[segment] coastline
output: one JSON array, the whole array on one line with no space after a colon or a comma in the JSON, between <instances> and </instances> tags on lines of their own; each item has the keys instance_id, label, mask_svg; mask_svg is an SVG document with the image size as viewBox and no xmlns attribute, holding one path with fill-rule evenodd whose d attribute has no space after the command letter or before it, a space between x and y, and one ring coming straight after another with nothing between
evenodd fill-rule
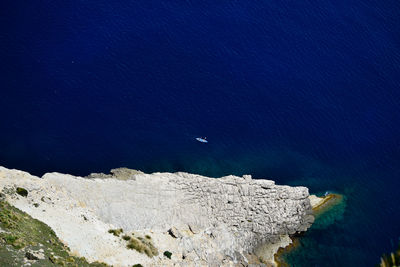
<instances>
[{"instance_id":1,"label":"coastline","mask_svg":"<svg viewBox=\"0 0 400 267\"><path fill-rule=\"evenodd\" d=\"M272 265L273 266L278 266L276 261L275 260L275 256L279 249L288 247L288 246L292 245L293 241L290 237L289 235L283 235L279 237L279 240L273 243L268 243L261 246L255 250L255 254L257 255L261 262Z\"/></svg>"},{"instance_id":2,"label":"coastline","mask_svg":"<svg viewBox=\"0 0 400 267\"><path fill-rule=\"evenodd\" d=\"M315 219L317 219L325 213L339 204L343 201L344 197L343 195L335 193L330 193L325 196L321 197L314 195L309 195L310 202ZM280 247L274 255L274 259L273 264L277 267L289 267L290 265L284 260L283 255L289 253L301 245L300 241L301 237L300 235L295 235L290 237L291 243L285 247Z\"/></svg>"},{"instance_id":3,"label":"coastline","mask_svg":"<svg viewBox=\"0 0 400 267\"><path fill-rule=\"evenodd\" d=\"M267 244L261 247L256 253L263 261L271 264L278 267L283 266L288 266L280 257L283 252L289 251L299 246L299 241L296 237L288 235L284 235L280 237L278 242L271 244ZM308 197L313 211L314 216L316 216L315 213L322 209L326 207L333 198L335 198L334 194L329 194L323 197L319 197L315 195L311 195ZM270 255L267 257L262 255Z\"/></svg>"},{"instance_id":4,"label":"coastline","mask_svg":"<svg viewBox=\"0 0 400 267\"><path fill-rule=\"evenodd\" d=\"M85 258L90 262L99 261L107 264L126 266L136 261L146 265L167 266L176 263L186 265L196 261L204 265L232 266L235 261L247 262L245 254L250 253L251 260L260 260L269 265L273 265L274 255L280 247L285 247L291 243L290 234L306 231L314 221L307 188L276 185L274 181L261 179L252 179L250 175L239 177L231 175L216 179L188 173L160 173L146 174L136 171L120 168L111 175L94 174L87 178L59 173L47 173L40 178L18 170L11 170L0 167L0 187L6 201L17 208L52 228L57 236L70 248L72 253ZM122 229L127 233L143 236L149 235L160 252L158 256L149 257L138 251L126 248L126 242L109 233L113 229ZM19 188L27 193L23 197L15 191ZM163 256L162 251L173 253L171 258ZM257 258L252 253L258 249ZM210 256L210 249L214 254Z\"/></svg>"},{"instance_id":5,"label":"coastline","mask_svg":"<svg viewBox=\"0 0 400 267\"><path fill-rule=\"evenodd\" d=\"M313 212L315 217L322 215L323 213L342 201L343 201L344 196L340 194L335 193L331 193L322 198L322 200L314 206L313 204L312 206Z\"/></svg>"}]
</instances>

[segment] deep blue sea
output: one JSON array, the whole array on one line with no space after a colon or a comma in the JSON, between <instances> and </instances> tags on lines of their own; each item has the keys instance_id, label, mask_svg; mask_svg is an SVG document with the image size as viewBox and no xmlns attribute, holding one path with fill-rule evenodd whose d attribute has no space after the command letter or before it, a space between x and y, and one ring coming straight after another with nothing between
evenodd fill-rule
<instances>
[{"instance_id":1,"label":"deep blue sea","mask_svg":"<svg viewBox=\"0 0 400 267\"><path fill-rule=\"evenodd\" d=\"M84 175L94 172L106 172L112 168L124 166L148 172L161 171L184 171L217 177L229 174L251 174L257 178L270 178L281 184L308 186L312 193L322 193L328 190L346 195L345 212L323 227L315 227L305 234L302 247L286 256L291 266L373 266L379 262L381 254L396 248L400 235L400 3L396 0L326 0L316 1L274 0L232 1L208 0L115 0L21 1L1 0L0 5L0 165L25 170L37 175L53 171ZM197 143L193 138L207 135L208 144Z\"/></svg>"}]
</instances>

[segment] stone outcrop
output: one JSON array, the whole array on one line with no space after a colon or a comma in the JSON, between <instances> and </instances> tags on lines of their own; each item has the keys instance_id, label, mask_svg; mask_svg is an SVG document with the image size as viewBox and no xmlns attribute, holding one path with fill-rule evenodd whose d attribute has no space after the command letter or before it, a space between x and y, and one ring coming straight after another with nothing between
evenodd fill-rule
<instances>
[{"instance_id":1,"label":"stone outcrop","mask_svg":"<svg viewBox=\"0 0 400 267\"><path fill-rule=\"evenodd\" d=\"M32 216L48 224L65 243L78 254L92 260L97 260L116 265L126 266L138 263L157 266L161 265L194 266L215 266L241 264L247 266L253 253L267 261L273 260L274 244L288 244L287 235L307 230L314 220L310 203L308 189L304 187L280 186L269 180L253 179L247 175L242 177L228 176L216 179L187 173L159 173L147 174L127 169L115 169L113 175L93 174L86 178L56 173L49 173L40 178L19 171L0 168L0 189L7 193L9 202ZM160 251L172 251L171 259L161 256L149 258L134 251L130 251L115 237L106 233L109 228L121 228L126 232L149 233ZM26 198L10 193L16 187L26 188L29 193ZM60 220L49 216L64 216ZM39 208L33 206L36 202L41 204ZM93 242L98 244L81 244Z\"/></svg>"}]
</instances>

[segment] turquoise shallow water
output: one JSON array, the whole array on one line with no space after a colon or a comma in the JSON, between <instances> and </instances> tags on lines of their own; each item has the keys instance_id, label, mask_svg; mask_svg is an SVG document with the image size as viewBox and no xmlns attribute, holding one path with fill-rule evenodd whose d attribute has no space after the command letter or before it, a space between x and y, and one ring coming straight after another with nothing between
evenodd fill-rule
<instances>
[{"instance_id":1,"label":"turquoise shallow water","mask_svg":"<svg viewBox=\"0 0 400 267\"><path fill-rule=\"evenodd\" d=\"M342 173L338 179L331 172L328 177L337 180L323 183L319 177L301 179L295 183L303 183L316 190L317 194L321 195L325 192L318 192L317 188L327 187L332 188L331 192L336 192L344 195L344 201L319 217L309 231L304 234L298 239L300 244L297 248L283 255L283 259L291 266L356 266L360 265L373 266L379 263L379 256L376 251L388 252L396 248L400 241L400 236L396 234L390 235L390 231L398 232L397 223L393 223L397 218L397 190L392 187L397 185L392 183L387 184L383 174L375 173L365 174L365 176L355 176L361 174L357 172L349 175ZM365 259L375 254L375 263ZM386 239L386 244L381 243Z\"/></svg>"},{"instance_id":2,"label":"turquoise shallow water","mask_svg":"<svg viewBox=\"0 0 400 267\"><path fill-rule=\"evenodd\" d=\"M288 253L283 254L283 259L292 266L374 266L379 262L381 254L393 250L400 241L398 218L398 185L396 165L392 165L390 161L386 161L381 165L377 162L353 161L343 162L342 160L328 163L315 159L309 154L304 154L287 150L274 150L259 156L254 154L243 157L207 158L200 160L187 159L188 165L184 164L179 168L216 177L232 173L241 174L250 173L257 178L270 178L280 184L299 185L307 186L313 194L322 195L327 191L344 195L344 202L318 218L310 230L299 237L300 246ZM173 166L160 164L160 167L171 171L175 170Z\"/></svg>"}]
</instances>

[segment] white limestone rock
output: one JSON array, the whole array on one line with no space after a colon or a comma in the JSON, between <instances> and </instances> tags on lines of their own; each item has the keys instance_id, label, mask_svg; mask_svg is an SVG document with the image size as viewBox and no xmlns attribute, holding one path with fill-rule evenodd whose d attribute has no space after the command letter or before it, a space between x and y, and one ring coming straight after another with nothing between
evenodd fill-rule
<instances>
[{"instance_id":1,"label":"white limestone rock","mask_svg":"<svg viewBox=\"0 0 400 267\"><path fill-rule=\"evenodd\" d=\"M0 167L0 189L7 193L6 197L9 202L32 216L48 224L73 252L85 257L90 261L102 261L115 266L130 266L134 263L141 263L147 266L198 266L202 265L215 266L231 266L238 263L247 264L246 254L256 252L264 259L273 259L274 249L277 243L289 243L285 236L308 229L314 220L310 203L308 189L304 187L294 187L275 185L274 181L254 179L249 176L238 177L230 175L218 179L185 173L159 173L147 174L127 169L114 170L113 175L91 174L90 179L57 173L48 173L41 178L19 171ZM159 256L151 258L126 248L126 244L116 237L107 233L110 228L123 228L125 232L151 233L155 246L161 251ZM11 193L12 188L23 187L29 191L28 198L23 198ZM161 255L166 250L172 252L171 260ZM40 203L40 208L35 208L31 203Z\"/></svg>"}]
</instances>

